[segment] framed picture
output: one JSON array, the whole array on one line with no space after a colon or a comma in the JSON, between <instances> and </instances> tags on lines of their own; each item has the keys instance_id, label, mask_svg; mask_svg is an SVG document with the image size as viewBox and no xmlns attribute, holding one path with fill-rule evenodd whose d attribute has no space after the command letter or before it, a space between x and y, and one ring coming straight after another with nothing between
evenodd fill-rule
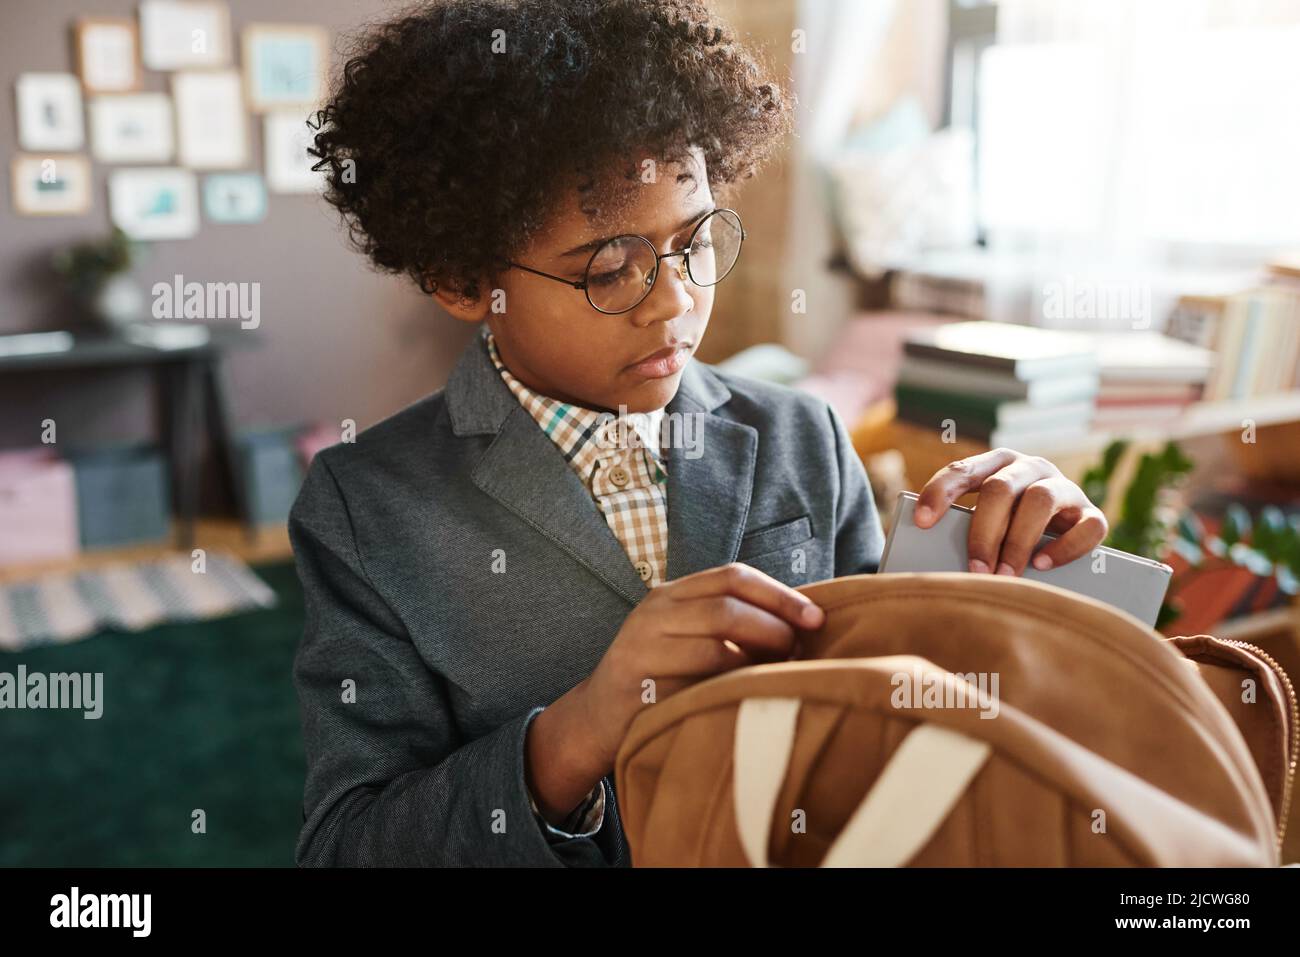
<instances>
[{"instance_id":1,"label":"framed picture","mask_svg":"<svg viewBox=\"0 0 1300 957\"><path fill-rule=\"evenodd\" d=\"M324 99L329 60L329 35L324 28L308 25L269 24L251 24L242 30L242 51L246 93L250 109L257 113L290 107L312 108Z\"/></svg>"},{"instance_id":2,"label":"framed picture","mask_svg":"<svg viewBox=\"0 0 1300 957\"><path fill-rule=\"evenodd\" d=\"M267 185L271 191L281 193L308 193L321 191L324 187L324 174L311 169L316 160L306 149L313 144L314 132L307 126L307 117L303 112L269 112L264 119L264 142Z\"/></svg>"},{"instance_id":3,"label":"framed picture","mask_svg":"<svg viewBox=\"0 0 1300 957\"><path fill-rule=\"evenodd\" d=\"M127 92L139 89L141 84L138 48L138 31L134 20L114 18L82 18L75 23L74 30L78 73L86 93L97 94Z\"/></svg>"},{"instance_id":4,"label":"framed picture","mask_svg":"<svg viewBox=\"0 0 1300 957\"><path fill-rule=\"evenodd\" d=\"M166 71L198 67L219 67L231 63L231 33L229 7L218 0L141 0L139 11L142 57L145 66L151 70Z\"/></svg>"},{"instance_id":5,"label":"framed picture","mask_svg":"<svg viewBox=\"0 0 1300 957\"><path fill-rule=\"evenodd\" d=\"M176 168L141 168L113 171L109 178L110 215L113 223L134 239L148 241L187 238L194 235L198 228L198 198L196 178L192 171Z\"/></svg>"},{"instance_id":6,"label":"framed picture","mask_svg":"<svg viewBox=\"0 0 1300 957\"><path fill-rule=\"evenodd\" d=\"M213 174L206 177L203 186L203 197L205 217L212 222L226 224L259 222L265 218L267 204L265 187L261 175L251 172Z\"/></svg>"},{"instance_id":7,"label":"framed picture","mask_svg":"<svg viewBox=\"0 0 1300 957\"><path fill-rule=\"evenodd\" d=\"M18 214L28 216L78 215L90 211L91 178L89 161L82 155L61 155L39 156L16 154L11 163L13 206Z\"/></svg>"},{"instance_id":8,"label":"framed picture","mask_svg":"<svg viewBox=\"0 0 1300 957\"><path fill-rule=\"evenodd\" d=\"M222 169L243 167L248 162L247 119L242 98L240 74L234 70L180 72L173 75L172 84L177 126L177 156L180 165L197 169Z\"/></svg>"},{"instance_id":9,"label":"framed picture","mask_svg":"<svg viewBox=\"0 0 1300 957\"><path fill-rule=\"evenodd\" d=\"M70 151L82 149L84 141L81 89L76 75L61 73L25 73L18 76L15 87L20 147L32 151Z\"/></svg>"},{"instance_id":10,"label":"framed picture","mask_svg":"<svg viewBox=\"0 0 1300 957\"><path fill-rule=\"evenodd\" d=\"M89 109L92 155L97 160L110 163L170 163L174 153L173 115L171 99L163 93L139 93L103 96L90 100Z\"/></svg>"}]
</instances>

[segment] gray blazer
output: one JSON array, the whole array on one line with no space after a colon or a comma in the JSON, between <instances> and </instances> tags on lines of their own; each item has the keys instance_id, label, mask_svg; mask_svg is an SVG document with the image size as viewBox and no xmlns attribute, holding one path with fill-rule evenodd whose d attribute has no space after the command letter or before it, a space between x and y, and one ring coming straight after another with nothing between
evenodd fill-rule
<instances>
[{"instance_id":1,"label":"gray blazer","mask_svg":"<svg viewBox=\"0 0 1300 957\"><path fill-rule=\"evenodd\" d=\"M302 827L295 854L299 866L470 865L599 866L630 864L610 774L604 823L596 836L549 842L531 812L524 777L524 735L534 715L591 673L631 610L648 591L576 473L504 384L477 335L461 356L446 386L344 443L316 455L290 515L289 529L305 596L306 624L292 670L301 710L307 764ZM840 419L825 402L791 389L739 378L692 361L667 411L696 424L699 442L664 449L668 484L668 580L739 560L792 585L875 570L883 547L883 533L864 470Z\"/></svg>"}]
</instances>

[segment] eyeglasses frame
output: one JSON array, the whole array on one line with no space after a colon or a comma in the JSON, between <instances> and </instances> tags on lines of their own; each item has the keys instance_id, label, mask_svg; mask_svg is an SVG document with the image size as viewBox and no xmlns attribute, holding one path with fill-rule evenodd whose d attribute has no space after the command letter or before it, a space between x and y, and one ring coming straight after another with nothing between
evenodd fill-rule
<instances>
[{"instance_id":1,"label":"eyeglasses frame","mask_svg":"<svg viewBox=\"0 0 1300 957\"><path fill-rule=\"evenodd\" d=\"M735 261L727 272L711 283L705 284L697 283L689 273L689 252L701 228L716 214L724 212L733 215L740 227L741 237L736 256L737 261L747 235L739 214L730 208L720 207L712 210L701 217L693 230L686 246L676 251L660 254L649 239L638 234L620 234L605 241L593 251L584 268L584 280L575 281L541 271L507 259L507 265L569 286L584 293L586 299L593 309L605 315L619 315L631 311L645 301L657 281L660 263L668 258L683 257L677 271L679 279L689 279L703 289L719 284L734 269ZM624 309L612 312L600 308L592 302L587 281L591 265L599 253L608 245L623 239L639 239L649 247L655 259L655 264L644 294L632 305Z\"/></svg>"}]
</instances>

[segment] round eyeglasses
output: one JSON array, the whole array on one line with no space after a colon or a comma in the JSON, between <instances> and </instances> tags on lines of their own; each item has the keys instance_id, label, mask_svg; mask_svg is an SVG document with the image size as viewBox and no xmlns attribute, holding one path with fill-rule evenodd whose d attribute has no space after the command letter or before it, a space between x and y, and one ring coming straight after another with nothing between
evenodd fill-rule
<instances>
[{"instance_id":1,"label":"round eyeglasses","mask_svg":"<svg viewBox=\"0 0 1300 957\"><path fill-rule=\"evenodd\" d=\"M585 268L583 281L572 281L511 261L507 265L583 290L591 306L599 312L612 315L627 312L639 305L652 291L662 260L681 257L677 272L681 279L689 278L698 286L714 286L728 275L738 259L745 233L739 217L733 210L721 208L708 213L696 226L687 245L682 249L660 255L650 240L634 233L610 238L594 251Z\"/></svg>"}]
</instances>

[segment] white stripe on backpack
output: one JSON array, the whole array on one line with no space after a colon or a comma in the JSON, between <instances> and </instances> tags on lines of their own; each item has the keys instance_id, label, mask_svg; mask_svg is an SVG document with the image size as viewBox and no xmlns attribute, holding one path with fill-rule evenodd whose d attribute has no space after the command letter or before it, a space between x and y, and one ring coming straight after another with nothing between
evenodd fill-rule
<instances>
[{"instance_id":1,"label":"white stripe on backpack","mask_svg":"<svg viewBox=\"0 0 1300 957\"><path fill-rule=\"evenodd\" d=\"M906 865L934 835L992 752L989 744L938 726L923 724L911 731L900 744L823 859L822 867L896 867ZM768 867L767 850L776 801L785 778L794 741L800 701L794 698L751 698L743 701L738 711L734 743L733 792L739 839L752 866Z\"/></svg>"}]
</instances>

